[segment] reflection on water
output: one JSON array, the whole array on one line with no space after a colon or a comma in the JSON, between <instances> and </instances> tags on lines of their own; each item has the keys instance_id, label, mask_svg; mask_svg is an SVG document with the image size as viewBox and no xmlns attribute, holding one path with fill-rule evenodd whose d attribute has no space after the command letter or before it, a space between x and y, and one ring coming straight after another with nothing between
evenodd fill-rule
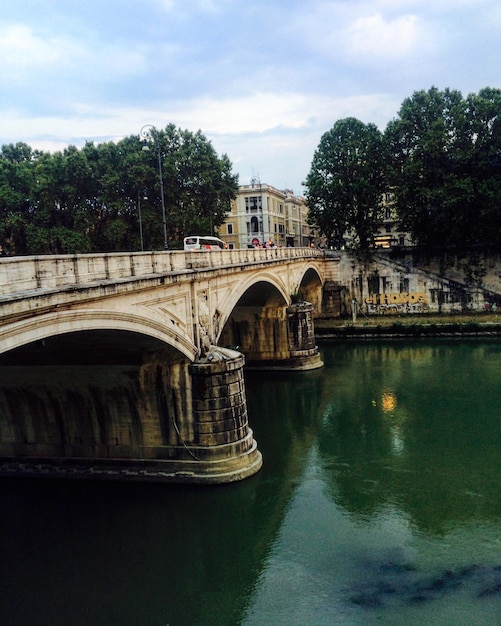
<instances>
[{"instance_id":1,"label":"reflection on water","mask_svg":"<svg viewBox=\"0 0 501 626\"><path fill-rule=\"evenodd\" d=\"M12 480L0 480L0 623L14 625L157 625L394 624L497 624L501 613L501 500L499 484L501 465L501 343L496 342L326 345L322 347L324 369L301 373L248 373L247 388L250 421L264 458L263 470L247 481L215 488Z\"/></svg>"}]
</instances>

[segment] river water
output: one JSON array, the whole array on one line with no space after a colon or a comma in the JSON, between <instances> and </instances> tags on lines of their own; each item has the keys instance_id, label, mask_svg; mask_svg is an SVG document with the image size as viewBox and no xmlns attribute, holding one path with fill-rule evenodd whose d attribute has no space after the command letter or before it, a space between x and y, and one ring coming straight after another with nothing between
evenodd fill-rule
<instances>
[{"instance_id":1,"label":"river water","mask_svg":"<svg viewBox=\"0 0 501 626\"><path fill-rule=\"evenodd\" d=\"M322 344L324 369L299 373L250 372L246 375L249 417L264 458L263 469L253 478L230 485L212 487L14 479L0 479L0 623L11 626L125 626L402 625L501 625L501 341L466 342Z\"/></svg>"}]
</instances>

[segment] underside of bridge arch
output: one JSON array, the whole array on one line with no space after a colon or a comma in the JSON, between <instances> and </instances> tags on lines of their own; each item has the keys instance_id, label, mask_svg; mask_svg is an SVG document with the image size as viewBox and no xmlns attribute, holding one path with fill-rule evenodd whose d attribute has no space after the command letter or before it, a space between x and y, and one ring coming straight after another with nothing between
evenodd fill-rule
<instances>
[{"instance_id":1,"label":"underside of bridge arch","mask_svg":"<svg viewBox=\"0 0 501 626\"><path fill-rule=\"evenodd\" d=\"M186 360L182 354L171 346L155 338L139 333L119 330L98 329L64 333L59 335L50 336L7 352L0 354L0 365L62 365L109 365L120 364L139 365L148 360L151 354L161 353L163 357L170 362L180 362Z\"/></svg>"},{"instance_id":2,"label":"underside of bridge arch","mask_svg":"<svg viewBox=\"0 0 501 626\"><path fill-rule=\"evenodd\" d=\"M0 355L0 410L2 434L1 445L2 456L38 455L42 457L62 457L103 458L139 455L140 449L155 442L161 445L175 443L175 433L170 415L183 416L188 412L184 390L189 383L185 358L169 346L149 337L130 332L97 330L69 333L47 338Z\"/></svg>"},{"instance_id":3,"label":"underside of bridge arch","mask_svg":"<svg viewBox=\"0 0 501 626\"><path fill-rule=\"evenodd\" d=\"M0 473L40 474L92 478L202 482L226 482L239 479L257 471L260 465L260 457L247 422L243 377L239 396L234 390L239 372L233 365L227 387L231 387L236 398L225 398L230 404L228 411L208 411L199 395L211 394L212 382L203 366L193 373L193 365L184 354L158 339L138 333L118 330L95 330L69 333L55 336L0 354ZM220 367L218 383L224 386L226 372ZM252 448L253 458L248 458Z\"/></svg>"},{"instance_id":4,"label":"underside of bridge arch","mask_svg":"<svg viewBox=\"0 0 501 626\"><path fill-rule=\"evenodd\" d=\"M309 302L313 305L313 316L315 317L320 314L322 307L322 282L318 273L314 268L309 268L302 277L298 290L300 299Z\"/></svg>"},{"instance_id":5,"label":"underside of bridge arch","mask_svg":"<svg viewBox=\"0 0 501 626\"><path fill-rule=\"evenodd\" d=\"M248 363L283 360L288 359L289 355L286 308L287 302L276 286L264 281L260 281L251 286L239 299L226 322L222 330L219 340L219 345L232 347L244 354Z\"/></svg>"},{"instance_id":6,"label":"underside of bridge arch","mask_svg":"<svg viewBox=\"0 0 501 626\"><path fill-rule=\"evenodd\" d=\"M219 338L219 345L232 347L245 355L247 367L253 367L273 369L312 369L322 365L315 342L312 318L313 305L305 302L297 303L289 303L277 287L268 281L259 281L246 290L237 302L223 328ZM315 293L316 283L313 272L304 283L306 293Z\"/></svg>"}]
</instances>

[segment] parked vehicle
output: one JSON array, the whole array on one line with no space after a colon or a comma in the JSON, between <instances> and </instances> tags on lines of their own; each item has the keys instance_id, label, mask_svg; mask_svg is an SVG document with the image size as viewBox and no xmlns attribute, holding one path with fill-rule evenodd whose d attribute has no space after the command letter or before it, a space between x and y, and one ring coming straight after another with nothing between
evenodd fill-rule
<instances>
[{"instance_id":1,"label":"parked vehicle","mask_svg":"<svg viewBox=\"0 0 501 626\"><path fill-rule=\"evenodd\" d=\"M187 251L219 250L226 249L226 244L222 240L216 237L212 236L189 236L184 238L184 250Z\"/></svg>"}]
</instances>

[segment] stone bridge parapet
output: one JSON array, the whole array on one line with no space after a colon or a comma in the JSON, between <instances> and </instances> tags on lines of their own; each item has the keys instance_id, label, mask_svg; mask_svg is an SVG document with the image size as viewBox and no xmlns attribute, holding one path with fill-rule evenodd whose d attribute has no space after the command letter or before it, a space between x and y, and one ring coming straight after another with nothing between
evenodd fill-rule
<instances>
[{"instance_id":1,"label":"stone bridge parapet","mask_svg":"<svg viewBox=\"0 0 501 626\"><path fill-rule=\"evenodd\" d=\"M0 259L0 298L5 301L5 296L17 294L22 297L24 292L38 290L59 290L66 287L89 286L96 283L101 284L108 281L115 282L130 279L150 278L155 276L180 275L188 272L210 270L219 270L229 266L233 268L302 259L322 259L324 254L321 250L306 248L275 248L273 249L250 249L201 252L146 252L99 254L30 256L31 257L13 257Z\"/></svg>"}]
</instances>

